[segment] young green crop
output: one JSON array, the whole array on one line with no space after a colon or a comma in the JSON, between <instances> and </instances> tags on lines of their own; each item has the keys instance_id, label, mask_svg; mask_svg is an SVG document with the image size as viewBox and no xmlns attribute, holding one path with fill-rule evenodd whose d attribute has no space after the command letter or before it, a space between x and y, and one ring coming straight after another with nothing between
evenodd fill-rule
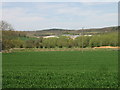
<instances>
[{"instance_id":1,"label":"young green crop","mask_svg":"<svg viewBox=\"0 0 120 90\"><path fill-rule=\"evenodd\" d=\"M3 88L114 88L118 87L117 67L118 63L118 51L104 51L100 50L102 51L84 51L83 53L80 51L56 51L36 52L21 52L7 53L3 53Z\"/></svg>"}]
</instances>

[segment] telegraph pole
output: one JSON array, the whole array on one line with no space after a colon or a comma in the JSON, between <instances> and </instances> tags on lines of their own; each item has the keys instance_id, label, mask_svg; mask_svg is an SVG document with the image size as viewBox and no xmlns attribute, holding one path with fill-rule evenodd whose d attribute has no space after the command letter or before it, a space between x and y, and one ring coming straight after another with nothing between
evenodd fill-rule
<instances>
[{"instance_id":1,"label":"telegraph pole","mask_svg":"<svg viewBox=\"0 0 120 90\"><path fill-rule=\"evenodd\" d=\"M84 35L83 36L83 31L84 27L82 27L82 54L83 52L83 43L84 45L83 41Z\"/></svg>"}]
</instances>

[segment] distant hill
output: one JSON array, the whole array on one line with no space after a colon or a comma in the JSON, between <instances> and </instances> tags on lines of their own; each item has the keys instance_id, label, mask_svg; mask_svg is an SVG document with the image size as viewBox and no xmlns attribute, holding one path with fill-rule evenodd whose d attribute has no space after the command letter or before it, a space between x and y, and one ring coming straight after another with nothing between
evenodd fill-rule
<instances>
[{"instance_id":1,"label":"distant hill","mask_svg":"<svg viewBox=\"0 0 120 90\"><path fill-rule=\"evenodd\" d=\"M110 27L100 28L86 29L81 30L83 29L78 30L74 30L62 29L49 29L43 30L31 31L27 32L30 34L30 32L32 36L34 33L34 36L43 36L56 35L60 35L67 34L76 35L80 34L89 35L93 35L106 33L113 32L117 32L118 31L118 27L116 25L115 27Z\"/></svg>"}]
</instances>

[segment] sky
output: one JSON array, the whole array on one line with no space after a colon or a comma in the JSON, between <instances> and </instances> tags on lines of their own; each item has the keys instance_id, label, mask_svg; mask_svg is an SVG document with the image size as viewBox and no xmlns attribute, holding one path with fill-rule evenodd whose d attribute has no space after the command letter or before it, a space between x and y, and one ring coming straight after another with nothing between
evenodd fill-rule
<instances>
[{"instance_id":1,"label":"sky","mask_svg":"<svg viewBox=\"0 0 120 90\"><path fill-rule=\"evenodd\" d=\"M81 27L88 28L99 28L113 26L117 26L118 24L118 3L116 2L5 2L3 3L2 4L2 19L6 21L12 25L15 29L16 30L26 31L31 30L38 30L55 28L70 29L75 29L75 30L83 28Z\"/></svg>"}]
</instances>

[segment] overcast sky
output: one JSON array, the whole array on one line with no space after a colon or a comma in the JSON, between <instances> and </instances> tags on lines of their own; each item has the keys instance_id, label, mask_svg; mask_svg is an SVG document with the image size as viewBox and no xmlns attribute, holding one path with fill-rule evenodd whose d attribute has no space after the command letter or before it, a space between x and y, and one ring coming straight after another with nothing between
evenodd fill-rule
<instances>
[{"instance_id":1,"label":"overcast sky","mask_svg":"<svg viewBox=\"0 0 120 90\"><path fill-rule=\"evenodd\" d=\"M51 28L58 28L75 29L81 29L82 27L87 28L107 27L112 26L117 26L118 24L118 3L116 2L76 2L55 2L33 2L7 2L3 3L2 11L2 15L3 19L13 25L13 27L17 30L39 30Z\"/></svg>"}]
</instances>

